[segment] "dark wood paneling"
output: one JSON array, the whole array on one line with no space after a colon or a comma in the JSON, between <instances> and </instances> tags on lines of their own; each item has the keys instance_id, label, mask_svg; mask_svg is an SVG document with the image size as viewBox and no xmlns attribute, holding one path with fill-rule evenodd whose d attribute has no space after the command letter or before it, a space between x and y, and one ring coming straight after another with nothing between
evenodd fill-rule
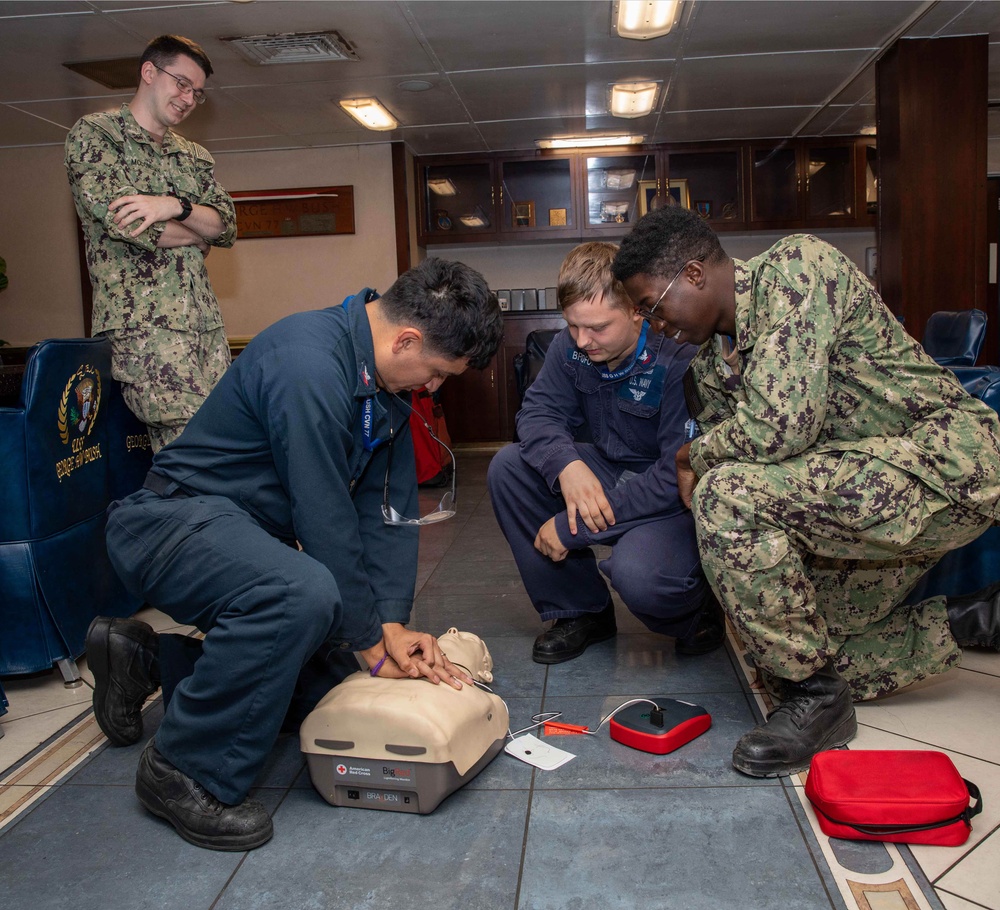
<instances>
[{"instance_id":1,"label":"dark wood paneling","mask_svg":"<svg viewBox=\"0 0 1000 910\"><path fill-rule=\"evenodd\" d=\"M988 36L981 35L950 38L899 40L877 64L877 101L880 184L879 207L879 265L881 293L892 310L903 319L909 333L920 340L929 314L939 310L969 309L980 305L985 293L987 254L986 229L986 147L988 64Z\"/></svg>"},{"instance_id":2,"label":"dark wood paneling","mask_svg":"<svg viewBox=\"0 0 1000 910\"><path fill-rule=\"evenodd\" d=\"M460 376L448 380L441 386L440 397L451 438L456 443L494 443L512 441L514 432L514 419L519 406L513 362L515 356L524 352L527 336L532 330L563 327L565 323L559 311L537 311L504 314L505 335L500 349L485 371L468 370Z\"/></svg>"}]
</instances>

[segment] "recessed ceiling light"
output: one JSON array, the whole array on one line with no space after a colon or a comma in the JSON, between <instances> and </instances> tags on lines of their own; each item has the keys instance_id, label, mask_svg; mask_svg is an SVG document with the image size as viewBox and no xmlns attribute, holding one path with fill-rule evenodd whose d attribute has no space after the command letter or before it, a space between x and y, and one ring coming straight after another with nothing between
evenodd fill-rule
<instances>
[{"instance_id":1,"label":"recessed ceiling light","mask_svg":"<svg viewBox=\"0 0 1000 910\"><path fill-rule=\"evenodd\" d=\"M405 80L407 81L400 82L397 87L403 91L412 92L423 92L429 90L433 87L431 83L424 80Z\"/></svg>"},{"instance_id":2,"label":"recessed ceiling light","mask_svg":"<svg viewBox=\"0 0 1000 910\"><path fill-rule=\"evenodd\" d=\"M536 146L543 149L574 148L631 145L641 144L646 137L640 135L619 135L615 136L594 136L561 138L541 140L536 140Z\"/></svg>"},{"instance_id":3,"label":"recessed ceiling light","mask_svg":"<svg viewBox=\"0 0 1000 910\"><path fill-rule=\"evenodd\" d=\"M398 125L398 121L386 110L376 98L358 98L338 101L339 106L352 117L368 129L378 131L386 131L395 129Z\"/></svg>"},{"instance_id":4,"label":"recessed ceiling light","mask_svg":"<svg viewBox=\"0 0 1000 910\"><path fill-rule=\"evenodd\" d=\"M640 117L649 114L654 108L659 90L659 82L638 82L634 83L617 83L610 86L610 97L609 110L613 116L627 119Z\"/></svg>"},{"instance_id":5,"label":"recessed ceiling light","mask_svg":"<svg viewBox=\"0 0 1000 910\"><path fill-rule=\"evenodd\" d=\"M612 31L620 37L641 40L663 36L670 32L676 20L681 0L617 0L612 6Z\"/></svg>"}]
</instances>

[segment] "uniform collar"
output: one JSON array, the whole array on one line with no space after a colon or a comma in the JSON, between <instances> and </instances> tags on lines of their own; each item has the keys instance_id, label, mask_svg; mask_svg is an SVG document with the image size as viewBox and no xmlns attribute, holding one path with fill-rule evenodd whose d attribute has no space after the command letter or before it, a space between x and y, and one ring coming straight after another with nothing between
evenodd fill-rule
<instances>
[{"instance_id":1,"label":"uniform collar","mask_svg":"<svg viewBox=\"0 0 1000 910\"><path fill-rule=\"evenodd\" d=\"M168 128L165 133L162 143L157 142L153 136L137 122L127 102L121 106L120 112L123 122L123 131L126 136L136 142L148 145L162 154L169 154L179 151L180 147L172 130Z\"/></svg>"},{"instance_id":2,"label":"uniform collar","mask_svg":"<svg viewBox=\"0 0 1000 910\"><path fill-rule=\"evenodd\" d=\"M356 361L356 373L357 383L354 394L358 398L366 398L376 395L379 390L376 384L374 351L371 330L365 308L367 302L378 298L378 293L369 288L364 288L356 294L344 300L342 305L348 316L349 330L352 338Z\"/></svg>"}]
</instances>

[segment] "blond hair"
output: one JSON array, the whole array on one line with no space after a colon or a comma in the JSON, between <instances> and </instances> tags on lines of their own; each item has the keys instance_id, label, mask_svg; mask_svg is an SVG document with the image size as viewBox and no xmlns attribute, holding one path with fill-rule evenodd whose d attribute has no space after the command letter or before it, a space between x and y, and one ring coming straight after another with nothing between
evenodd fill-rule
<instances>
[{"instance_id":1,"label":"blond hair","mask_svg":"<svg viewBox=\"0 0 1000 910\"><path fill-rule=\"evenodd\" d=\"M558 301L560 309L564 310L579 301L601 297L611 306L630 311L633 305L621 282L614 277L611 266L619 247L614 244L605 242L589 242L578 245L570 252L561 265L558 280Z\"/></svg>"}]
</instances>

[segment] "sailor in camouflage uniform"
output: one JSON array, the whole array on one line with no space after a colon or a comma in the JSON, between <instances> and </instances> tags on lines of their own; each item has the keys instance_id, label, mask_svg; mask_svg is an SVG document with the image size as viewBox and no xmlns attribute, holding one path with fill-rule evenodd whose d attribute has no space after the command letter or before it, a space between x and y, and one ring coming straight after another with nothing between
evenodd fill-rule
<instances>
[{"instance_id":1,"label":"sailor in camouflage uniform","mask_svg":"<svg viewBox=\"0 0 1000 910\"><path fill-rule=\"evenodd\" d=\"M154 452L177 437L231 362L219 305L210 285L204 259L211 246L231 247L237 234L233 201L213 176L214 161L208 151L173 131L205 97L203 87L213 68L203 50L188 39L168 35L152 40L141 57L138 89L133 99L118 111L87 115L74 126L66 140L65 161L77 211L85 234L87 260L93 288L93 332L105 334L112 342L113 376L123 384L123 394L131 410L147 425Z\"/></svg>"},{"instance_id":2,"label":"sailor in camouflage uniform","mask_svg":"<svg viewBox=\"0 0 1000 910\"><path fill-rule=\"evenodd\" d=\"M959 659L962 645L998 646L1000 623L996 601L969 606L939 597L912 606L903 602L916 583L946 552L970 542L1000 519L1000 422L995 411L968 395L951 372L936 364L905 331L857 267L839 251L810 235L791 236L746 263L726 256L714 232L694 213L676 206L647 215L624 241L612 269L640 311L677 342L701 345L686 378L690 407L703 433L677 453L680 493L693 509L703 565L714 590L762 675L785 700L764 724L742 737L733 754L734 767L750 775L769 777L804 770L815 752L849 742L857 728L852 701L873 698L946 670Z\"/></svg>"}]
</instances>

